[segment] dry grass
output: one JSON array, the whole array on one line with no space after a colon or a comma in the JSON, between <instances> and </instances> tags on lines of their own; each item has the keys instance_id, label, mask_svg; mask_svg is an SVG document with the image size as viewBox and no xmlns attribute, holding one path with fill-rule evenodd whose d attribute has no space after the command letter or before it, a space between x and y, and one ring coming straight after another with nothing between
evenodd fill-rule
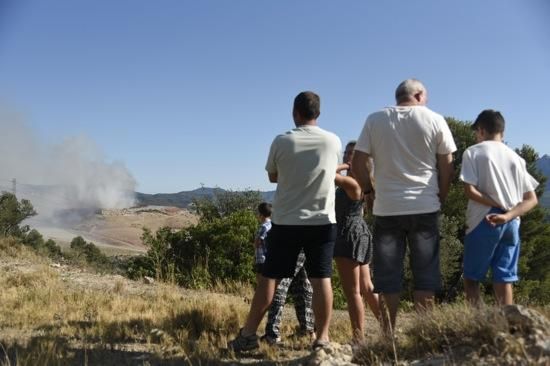
<instances>
[{"instance_id":1,"label":"dry grass","mask_svg":"<svg viewBox=\"0 0 550 366\"><path fill-rule=\"evenodd\" d=\"M362 364L376 364L399 361L399 362L431 358L436 358L447 364L453 365L458 364L477 364L500 365L538 364L539 360L527 354L525 348L525 339L519 334L513 335L507 320L499 307L490 306L474 309L463 302L436 307L433 311L423 314L410 314L411 319L396 335L397 353L393 349L388 339L381 337L366 346L355 358ZM548 311L547 306L542 314Z\"/></svg>"},{"instance_id":2,"label":"dry grass","mask_svg":"<svg viewBox=\"0 0 550 366\"><path fill-rule=\"evenodd\" d=\"M223 359L232 364L236 358L234 354L223 351L229 338L236 334L246 315L253 289L236 284L219 284L214 292L185 290L176 286L158 283L147 285L117 276L102 276L67 267L53 268L48 260L38 256L12 239L0 239L0 343L7 351L0 350L0 364L27 365L67 364L102 365L147 364L219 364ZM463 304L441 306L424 316L401 312L398 320L397 355L389 341L380 337L379 325L368 313L366 346L356 357L363 364L376 364L408 361L442 354L447 364L474 363L481 358L496 357L496 364L501 363L499 353L518 363L528 363L522 343L510 334L506 320L497 309L490 307L475 311ZM280 349L264 345L251 357L264 360L264 364L289 364L309 353L310 339L290 337L298 326L290 304L286 309L281 331L286 345ZM331 326L332 341L346 343L352 338L347 312L336 311ZM537 309L548 317L550 306Z\"/></svg>"},{"instance_id":3,"label":"dry grass","mask_svg":"<svg viewBox=\"0 0 550 366\"><path fill-rule=\"evenodd\" d=\"M231 354L223 351L229 338L236 334L249 308L252 289L235 284L219 285L217 289L234 295L212 292L184 290L176 286L158 283L147 285L130 281L119 276L101 276L68 268L52 268L48 260L37 256L30 249L20 246L14 239L0 240L0 276L0 341L10 356L11 363L20 365L45 364L134 364L140 360L155 363L185 362L193 364L235 357ZM310 340L288 338L286 351L263 346L255 357L275 360L284 358L289 349L308 350ZM282 328L283 335L292 335L297 322L287 317ZM335 329L347 329L348 317L335 321Z\"/></svg>"}]
</instances>

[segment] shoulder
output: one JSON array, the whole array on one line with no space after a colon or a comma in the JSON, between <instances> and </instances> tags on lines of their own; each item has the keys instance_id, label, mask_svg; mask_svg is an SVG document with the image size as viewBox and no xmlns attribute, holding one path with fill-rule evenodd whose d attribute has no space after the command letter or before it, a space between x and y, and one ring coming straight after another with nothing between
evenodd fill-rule
<instances>
[{"instance_id":1,"label":"shoulder","mask_svg":"<svg viewBox=\"0 0 550 366\"><path fill-rule=\"evenodd\" d=\"M416 113L417 113L424 118L430 120L430 121L438 126L443 126L447 127L448 126L447 122L444 117L440 114L436 112L425 106L419 106L415 108Z\"/></svg>"},{"instance_id":2,"label":"shoulder","mask_svg":"<svg viewBox=\"0 0 550 366\"><path fill-rule=\"evenodd\" d=\"M338 145L339 146L341 146L341 141L339 137L334 133L323 129L319 127L317 127L317 131L327 139L327 141L329 141Z\"/></svg>"},{"instance_id":3,"label":"shoulder","mask_svg":"<svg viewBox=\"0 0 550 366\"><path fill-rule=\"evenodd\" d=\"M396 107L386 107L382 109L372 113L368 115L366 120L366 124L374 123L378 121L385 121L391 115L392 111Z\"/></svg>"}]
</instances>

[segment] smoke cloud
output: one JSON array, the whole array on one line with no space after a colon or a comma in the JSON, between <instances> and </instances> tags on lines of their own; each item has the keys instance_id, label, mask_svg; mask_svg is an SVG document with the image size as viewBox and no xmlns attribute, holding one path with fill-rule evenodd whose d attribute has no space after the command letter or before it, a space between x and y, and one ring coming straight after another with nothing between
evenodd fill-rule
<instances>
[{"instance_id":1,"label":"smoke cloud","mask_svg":"<svg viewBox=\"0 0 550 366\"><path fill-rule=\"evenodd\" d=\"M84 136L65 138L54 144L46 144L27 126L20 115L0 105L0 190L8 191L12 189L10 179L17 179L17 197L31 199L40 217L54 216L64 211L81 211L130 207L135 203L134 194L136 181L122 162L109 162L93 141Z\"/></svg>"}]
</instances>

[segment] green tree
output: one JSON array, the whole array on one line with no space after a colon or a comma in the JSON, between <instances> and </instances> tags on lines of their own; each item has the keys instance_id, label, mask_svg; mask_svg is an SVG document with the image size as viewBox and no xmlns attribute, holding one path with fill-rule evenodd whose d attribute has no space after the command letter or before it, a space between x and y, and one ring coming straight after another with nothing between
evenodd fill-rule
<instances>
[{"instance_id":1,"label":"green tree","mask_svg":"<svg viewBox=\"0 0 550 366\"><path fill-rule=\"evenodd\" d=\"M237 191L233 191L215 190L213 197L206 197L193 200L193 207L195 212L200 216L201 220L211 221L215 219L218 219L237 211L246 210L250 210L254 212L262 199L261 195L259 191L247 190L239 192Z\"/></svg>"},{"instance_id":2,"label":"green tree","mask_svg":"<svg viewBox=\"0 0 550 366\"><path fill-rule=\"evenodd\" d=\"M550 261L550 224L545 219L546 213L543 207L538 205L521 218L521 251L519 267L519 272L521 279L518 283L517 288L517 294L520 299L541 304L547 304L550 300L550 266L547 265ZM516 149L516 151L526 162L529 173L540 183L535 192L539 198L543 196L546 183L546 178L536 167L535 162L539 158L538 154L531 146L523 145L521 149Z\"/></svg>"},{"instance_id":3,"label":"green tree","mask_svg":"<svg viewBox=\"0 0 550 366\"><path fill-rule=\"evenodd\" d=\"M254 278L253 266L254 252L252 242L258 223L254 212L261 199L259 192L253 191L238 192L223 191L216 193L213 198L195 201L195 210L200 215L199 224L177 231L166 228L162 228L153 233L145 229L141 240L149 247L146 259L132 263L132 273L153 273L158 280L175 282L188 287L207 287L219 281L232 281L253 282ZM138 264L144 264L143 268L138 268Z\"/></svg>"},{"instance_id":4,"label":"green tree","mask_svg":"<svg viewBox=\"0 0 550 366\"><path fill-rule=\"evenodd\" d=\"M13 236L20 237L29 231L30 228L26 225L21 226L21 223L26 219L35 215L37 215L30 201L25 199L18 201L15 195L11 193L5 192L0 195L0 236Z\"/></svg>"}]
</instances>

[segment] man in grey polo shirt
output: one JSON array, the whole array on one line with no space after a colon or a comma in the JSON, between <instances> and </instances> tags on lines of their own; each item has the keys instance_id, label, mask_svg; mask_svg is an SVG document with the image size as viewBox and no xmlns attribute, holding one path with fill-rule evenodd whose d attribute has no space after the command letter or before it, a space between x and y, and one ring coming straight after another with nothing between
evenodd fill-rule
<instances>
[{"instance_id":1,"label":"man in grey polo shirt","mask_svg":"<svg viewBox=\"0 0 550 366\"><path fill-rule=\"evenodd\" d=\"M228 348L238 352L258 348L256 331L272 300L277 283L281 278L293 277L298 255L302 249L306 258L305 267L313 289L313 307L316 337L314 348L328 344L329 338L328 332L333 302L331 282L333 249L336 237L335 200L335 189L334 180L341 153L341 143L339 138L334 134L317 127L317 119L320 114L320 100L318 95L309 91L299 93L294 100L293 117L296 127L284 134L277 136L272 143L267 161L266 168L270 182L278 183L273 203L272 227L267 237L268 248L263 270L251 306L246 322L236 338L228 343Z\"/></svg>"},{"instance_id":2,"label":"man in grey polo shirt","mask_svg":"<svg viewBox=\"0 0 550 366\"><path fill-rule=\"evenodd\" d=\"M414 79L407 79L398 86L395 94L397 106L385 108L368 116L355 148L355 153L352 164L353 173L363 189L374 201L373 212L375 216L373 239L373 263L375 292L382 293L383 321L386 333L391 334L394 328L402 284L405 249L408 242L414 283L414 299L416 311L425 309L433 304L434 294L442 286L439 264L439 236L438 219L440 206L447 196L453 171L452 154L456 149L452 135L444 118L426 107L427 93L421 82ZM370 176L374 173L375 191ZM374 163L374 172L371 163L371 157Z\"/></svg>"}]
</instances>

